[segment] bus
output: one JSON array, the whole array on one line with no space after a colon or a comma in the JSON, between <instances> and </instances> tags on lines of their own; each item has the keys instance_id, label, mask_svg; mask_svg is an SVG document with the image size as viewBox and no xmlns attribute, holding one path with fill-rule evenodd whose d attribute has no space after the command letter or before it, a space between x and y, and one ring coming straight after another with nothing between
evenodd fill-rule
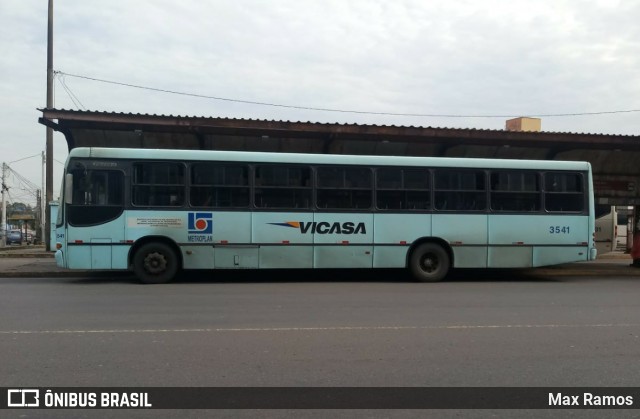
<instances>
[{"instance_id":1,"label":"bus","mask_svg":"<svg viewBox=\"0 0 640 419\"><path fill-rule=\"evenodd\" d=\"M618 214L615 206L603 204L595 204L595 243L598 255L615 251L617 246L618 223Z\"/></svg>"},{"instance_id":2,"label":"bus","mask_svg":"<svg viewBox=\"0 0 640 419\"><path fill-rule=\"evenodd\" d=\"M66 162L56 229L56 259L58 266L71 269L132 270L143 283L166 283L183 270L346 268L405 268L418 282L442 281L453 268L524 268L591 260L596 257L593 185L590 163L584 162L278 153L234 151L95 148L75 148L70 152Z\"/></svg>"},{"instance_id":3,"label":"bus","mask_svg":"<svg viewBox=\"0 0 640 419\"><path fill-rule=\"evenodd\" d=\"M632 206L616 206L617 220L617 250L627 253L631 252L632 244L632 238L633 234L630 234L632 230L634 207Z\"/></svg>"}]
</instances>

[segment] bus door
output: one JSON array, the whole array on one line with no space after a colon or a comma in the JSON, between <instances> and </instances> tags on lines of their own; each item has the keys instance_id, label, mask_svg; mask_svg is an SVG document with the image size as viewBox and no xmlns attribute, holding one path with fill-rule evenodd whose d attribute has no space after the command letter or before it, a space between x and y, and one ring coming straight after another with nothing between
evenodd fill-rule
<instances>
[{"instance_id":1,"label":"bus door","mask_svg":"<svg viewBox=\"0 0 640 419\"><path fill-rule=\"evenodd\" d=\"M126 269L126 253L128 249L124 244L124 225L125 221L122 215L124 210L124 172L117 170L88 170L84 165L80 164L70 171L71 176L67 176L66 182L70 183L70 196L65 195L66 215L67 219L66 228L67 255L66 256L68 267L74 269Z\"/></svg>"}]
</instances>

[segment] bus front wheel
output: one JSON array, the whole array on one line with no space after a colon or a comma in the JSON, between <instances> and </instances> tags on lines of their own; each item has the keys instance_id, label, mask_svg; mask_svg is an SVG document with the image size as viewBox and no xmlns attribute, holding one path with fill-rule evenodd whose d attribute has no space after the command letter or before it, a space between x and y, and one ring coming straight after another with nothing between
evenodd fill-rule
<instances>
[{"instance_id":1,"label":"bus front wheel","mask_svg":"<svg viewBox=\"0 0 640 419\"><path fill-rule=\"evenodd\" d=\"M176 276L178 269L178 258L174 250L169 246L163 243L147 243L138 249L134 255L133 264L134 272L141 282L148 284L157 284L170 282Z\"/></svg>"},{"instance_id":2,"label":"bus front wheel","mask_svg":"<svg viewBox=\"0 0 640 419\"><path fill-rule=\"evenodd\" d=\"M433 243L425 243L418 246L412 251L409 262L409 267L411 272L415 279L421 282L435 282L443 280L449 271L451 263L450 258L446 250L440 245Z\"/></svg>"}]
</instances>

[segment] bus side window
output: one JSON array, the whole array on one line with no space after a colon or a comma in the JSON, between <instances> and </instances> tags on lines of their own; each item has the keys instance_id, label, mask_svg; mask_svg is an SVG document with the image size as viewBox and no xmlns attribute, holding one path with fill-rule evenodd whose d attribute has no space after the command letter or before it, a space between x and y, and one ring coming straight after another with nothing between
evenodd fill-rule
<instances>
[{"instance_id":1,"label":"bus side window","mask_svg":"<svg viewBox=\"0 0 640 419\"><path fill-rule=\"evenodd\" d=\"M185 186L184 169L184 165L179 163L159 162L145 162L133 164L132 189L132 201L135 206L182 206L184 202Z\"/></svg>"},{"instance_id":2,"label":"bus side window","mask_svg":"<svg viewBox=\"0 0 640 419\"><path fill-rule=\"evenodd\" d=\"M190 205L198 207L225 208L244 208L249 206L249 167L245 164L223 163L210 162L212 163L196 163L191 166L191 174Z\"/></svg>"},{"instance_id":3,"label":"bus side window","mask_svg":"<svg viewBox=\"0 0 640 419\"><path fill-rule=\"evenodd\" d=\"M484 211L487 205L486 198L485 174L483 171L471 170L437 169L435 172L435 209L442 211Z\"/></svg>"},{"instance_id":4,"label":"bus side window","mask_svg":"<svg viewBox=\"0 0 640 419\"><path fill-rule=\"evenodd\" d=\"M407 211L408 210L425 210L430 208L430 173L428 169L418 168L403 168L385 167L376 169L376 207L381 210Z\"/></svg>"},{"instance_id":5,"label":"bus side window","mask_svg":"<svg viewBox=\"0 0 640 419\"><path fill-rule=\"evenodd\" d=\"M498 171L494 171L490 174L491 200L491 207L492 211L503 212L535 212L541 210L541 190L539 176L537 173L530 171L511 171L502 170Z\"/></svg>"},{"instance_id":6,"label":"bus side window","mask_svg":"<svg viewBox=\"0 0 640 419\"><path fill-rule=\"evenodd\" d=\"M544 181L545 188L545 210L552 212L580 212L584 210L585 200L584 187L581 173L552 172L548 172L544 174L545 182Z\"/></svg>"},{"instance_id":7,"label":"bus side window","mask_svg":"<svg viewBox=\"0 0 640 419\"><path fill-rule=\"evenodd\" d=\"M287 165L275 165L259 165L255 167L254 194L254 202L256 207L261 208L284 209L308 209L310 206L312 191L310 183L311 173L311 168L307 166Z\"/></svg>"},{"instance_id":8,"label":"bus side window","mask_svg":"<svg viewBox=\"0 0 640 419\"><path fill-rule=\"evenodd\" d=\"M322 166L317 168L317 204L318 208L335 209L370 209L372 204L372 170L368 167L324 167Z\"/></svg>"}]
</instances>

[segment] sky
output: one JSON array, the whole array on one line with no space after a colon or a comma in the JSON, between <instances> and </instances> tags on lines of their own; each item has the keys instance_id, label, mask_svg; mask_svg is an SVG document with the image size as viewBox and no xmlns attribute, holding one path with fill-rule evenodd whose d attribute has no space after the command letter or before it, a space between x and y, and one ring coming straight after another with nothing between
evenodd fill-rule
<instances>
[{"instance_id":1,"label":"sky","mask_svg":"<svg viewBox=\"0 0 640 419\"><path fill-rule=\"evenodd\" d=\"M519 116L542 117L542 131L640 135L640 2L608 0L391 0L183 0L179 2L166 0L54 0L54 33L55 107L61 109L274 120L457 128L504 129L506 119ZM8 163L12 171L7 177L11 202L35 203L34 189L42 186L42 153L45 148L45 127L36 122L46 104L47 0L0 0L0 162ZM54 133L54 198L58 195L67 148L63 135ZM127 87L124 83L158 90ZM185 93L171 95L157 90Z\"/></svg>"}]
</instances>

